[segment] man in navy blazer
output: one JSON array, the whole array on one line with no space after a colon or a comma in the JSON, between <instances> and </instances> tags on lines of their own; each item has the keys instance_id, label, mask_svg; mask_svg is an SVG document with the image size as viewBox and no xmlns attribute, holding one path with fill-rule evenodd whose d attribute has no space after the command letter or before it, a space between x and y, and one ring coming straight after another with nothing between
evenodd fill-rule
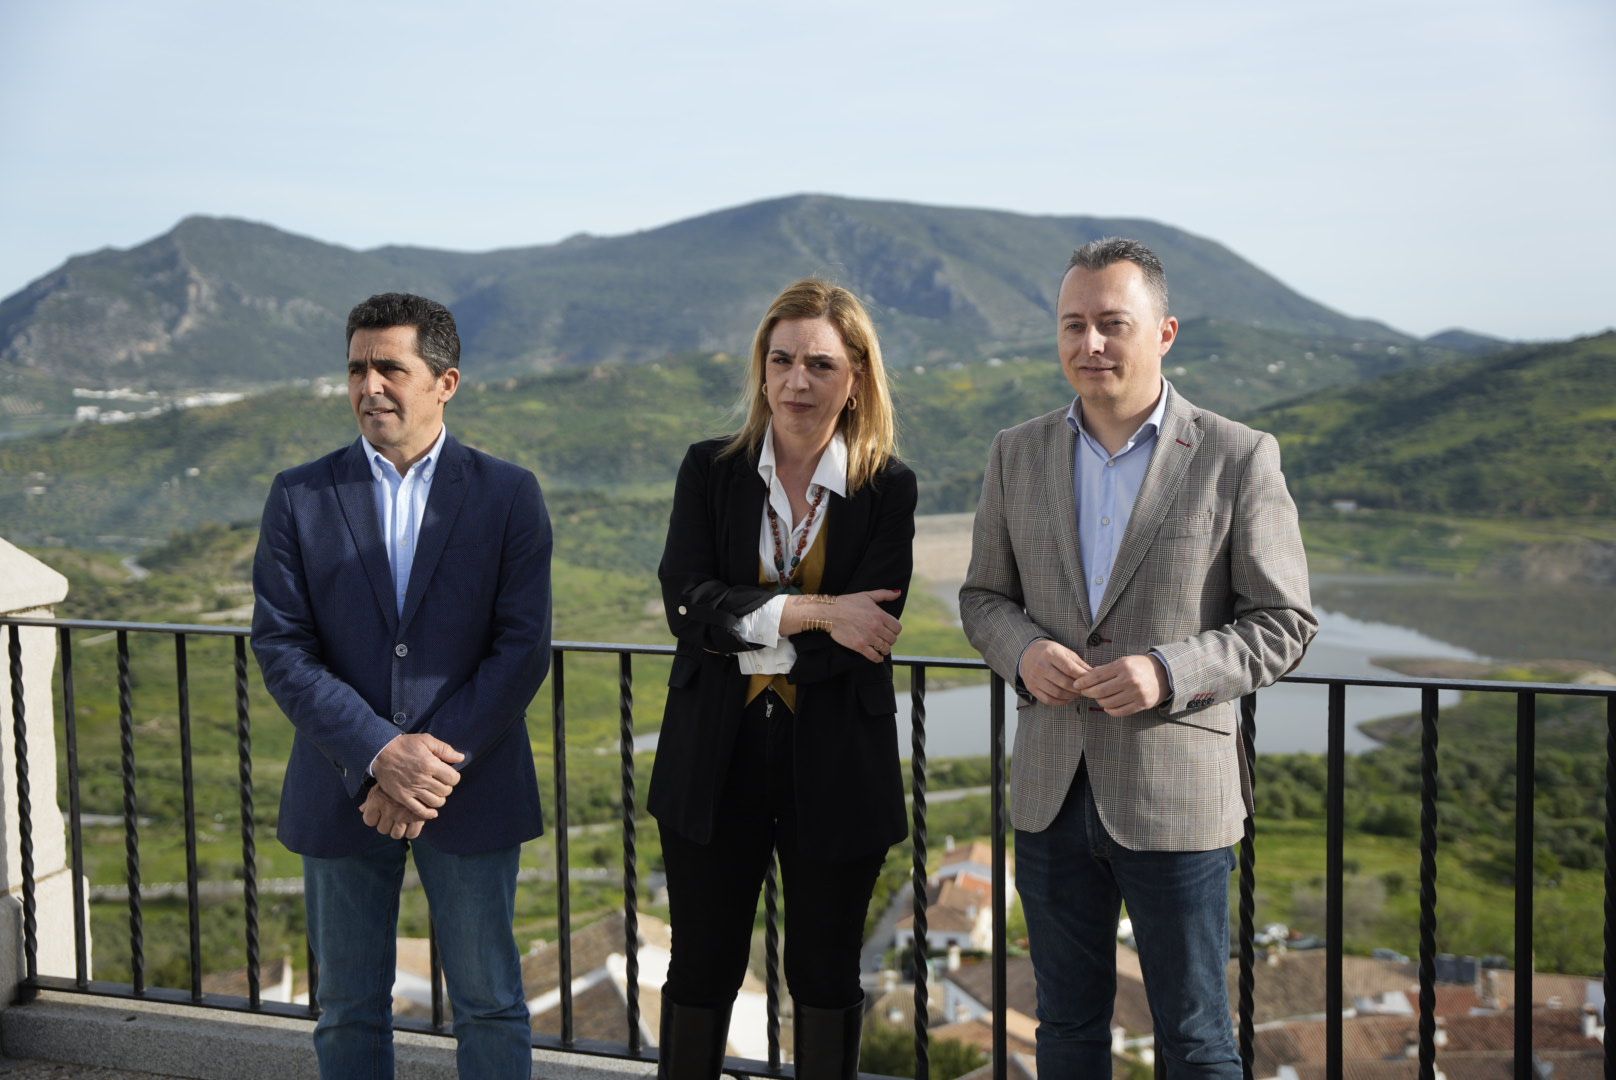
<instances>
[{"instance_id":1,"label":"man in navy blazer","mask_svg":"<svg viewBox=\"0 0 1616 1080\"><path fill-rule=\"evenodd\" d=\"M323 1078L392 1077L391 1001L399 894L407 851L411 850L432 911L453 1009L460 1076L498 1079L530 1076L530 1028L512 927L519 845L542 832L542 814L524 712L547 672L550 652L550 526L537 481L529 471L461 445L444 428L444 409L458 387L459 339L451 313L439 303L407 294L380 294L356 306L348 318L348 383L361 437L351 445L276 476L265 507L253 575L255 595L252 641L266 686L297 730L282 791L278 836L304 860L309 935L320 971L315 1045Z\"/></svg>"}]
</instances>

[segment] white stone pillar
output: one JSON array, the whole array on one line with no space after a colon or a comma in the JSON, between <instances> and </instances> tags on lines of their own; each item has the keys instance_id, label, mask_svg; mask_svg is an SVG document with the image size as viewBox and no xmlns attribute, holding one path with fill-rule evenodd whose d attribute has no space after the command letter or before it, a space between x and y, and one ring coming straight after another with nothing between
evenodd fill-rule
<instances>
[{"instance_id":1,"label":"white stone pillar","mask_svg":"<svg viewBox=\"0 0 1616 1080\"><path fill-rule=\"evenodd\" d=\"M72 977L74 973L73 905L71 871L67 863L65 818L57 802L58 767L54 732L53 681L57 649L55 631L47 628L21 628L23 681L20 690L25 708L31 827L37 930L37 969L40 974ZM11 684L8 628L0 628L0 846L0 1009L12 1002L18 983L26 976L21 839L18 799L13 701L20 688ZM48 617L69 590L64 576L0 538L0 614Z\"/></svg>"}]
</instances>

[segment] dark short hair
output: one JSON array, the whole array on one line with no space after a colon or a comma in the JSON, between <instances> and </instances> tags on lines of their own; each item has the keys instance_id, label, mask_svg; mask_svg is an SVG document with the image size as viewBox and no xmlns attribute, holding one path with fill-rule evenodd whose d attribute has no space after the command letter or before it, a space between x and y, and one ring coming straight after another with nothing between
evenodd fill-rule
<instances>
[{"instance_id":1,"label":"dark short hair","mask_svg":"<svg viewBox=\"0 0 1616 1080\"><path fill-rule=\"evenodd\" d=\"M399 326L411 326L417 330L417 350L435 377L441 377L447 369L459 367L460 341L455 321L449 309L440 303L417 295L404 293L384 293L371 296L354 307L347 318L346 336L349 344L358 329L386 329Z\"/></svg>"},{"instance_id":2,"label":"dark short hair","mask_svg":"<svg viewBox=\"0 0 1616 1080\"><path fill-rule=\"evenodd\" d=\"M1140 241L1118 237L1105 237L1087 243L1076 249L1069 260L1067 271L1076 268L1097 271L1119 262L1131 262L1141 269L1146 284L1158 301L1162 316L1166 316L1169 309L1169 292L1165 271L1160 260L1152 250Z\"/></svg>"}]
</instances>

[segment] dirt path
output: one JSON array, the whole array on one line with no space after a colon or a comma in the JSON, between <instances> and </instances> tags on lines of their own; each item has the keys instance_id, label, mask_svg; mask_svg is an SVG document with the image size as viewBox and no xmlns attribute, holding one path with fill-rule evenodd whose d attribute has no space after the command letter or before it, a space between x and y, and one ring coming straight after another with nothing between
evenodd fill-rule
<instances>
[{"instance_id":1,"label":"dirt path","mask_svg":"<svg viewBox=\"0 0 1616 1080\"><path fill-rule=\"evenodd\" d=\"M940 599L957 614L958 589L965 576L969 563L973 514L968 513L920 515L916 519L916 535L913 548L915 577L923 581L925 587Z\"/></svg>"}]
</instances>

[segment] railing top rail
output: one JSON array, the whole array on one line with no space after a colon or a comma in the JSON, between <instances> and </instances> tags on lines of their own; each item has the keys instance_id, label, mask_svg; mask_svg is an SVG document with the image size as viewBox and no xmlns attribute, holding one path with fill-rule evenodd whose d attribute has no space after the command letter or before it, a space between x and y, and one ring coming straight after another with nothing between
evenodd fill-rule
<instances>
[{"instance_id":1,"label":"railing top rail","mask_svg":"<svg viewBox=\"0 0 1616 1080\"><path fill-rule=\"evenodd\" d=\"M1343 684L1358 687L1449 690L1494 693L1528 693L1596 697L1616 697L1616 685L1606 684L1533 682L1516 681L1403 677L1343 676L1323 674L1292 675L1284 676L1281 681L1292 684L1315 685Z\"/></svg>"},{"instance_id":2,"label":"railing top rail","mask_svg":"<svg viewBox=\"0 0 1616 1080\"><path fill-rule=\"evenodd\" d=\"M1363 687L1420 690L1430 689L1485 693L1528 693L1603 698L1616 697L1616 685L1406 677L1349 676L1325 674L1289 674L1279 681L1299 685L1324 685L1340 684ZM114 620L70 619L0 614L0 626L34 627L238 637L251 635L249 626L134 622ZM578 641L555 641L552 648L575 653L620 654L672 656L677 650L671 645ZM899 655L891 658L895 665L910 667L947 668L963 670L989 670L985 660L976 658Z\"/></svg>"},{"instance_id":3,"label":"railing top rail","mask_svg":"<svg viewBox=\"0 0 1616 1080\"><path fill-rule=\"evenodd\" d=\"M114 620L71 619L24 616L0 613L0 626L14 625L21 627L61 628L82 630L121 631L237 637L250 635L250 627L213 624L149 623Z\"/></svg>"}]
</instances>

